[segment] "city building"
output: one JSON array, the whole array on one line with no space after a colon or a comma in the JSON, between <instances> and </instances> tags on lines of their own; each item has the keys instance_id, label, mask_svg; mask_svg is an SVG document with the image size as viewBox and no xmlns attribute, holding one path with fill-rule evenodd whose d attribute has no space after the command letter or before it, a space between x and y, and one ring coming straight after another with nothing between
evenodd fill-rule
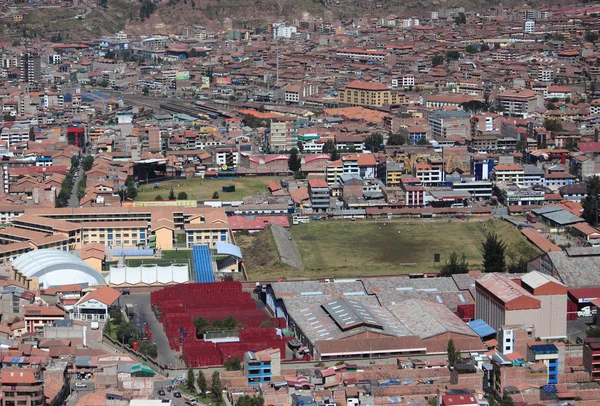
<instances>
[{"instance_id":1,"label":"city building","mask_svg":"<svg viewBox=\"0 0 600 406\"><path fill-rule=\"evenodd\" d=\"M20 368L13 367L9 368L3 368L1 372L1 376L2 398L1 402L2 406L14 406L18 405L41 406L45 404L44 391L44 381L41 372L33 368Z\"/></svg>"},{"instance_id":2,"label":"city building","mask_svg":"<svg viewBox=\"0 0 600 406\"><path fill-rule=\"evenodd\" d=\"M264 383L271 383L274 376L279 376L281 372L281 355L279 349L267 349L259 351L249 351L245 353L243 369L245 375L248 381L248 385L253 386L260 385Z\"/></svg>"},{"instance_id":3,"label":"city building","mask_svg":"<svg viewBox=\"0 0 600 406\"><path fill-rule=\"evenodd\" d=\"M407 99L405 94L391 89L382 83L364 82L356 80L349 83L343 88L338 91L340 104L354 106L377 107L381 107L385 105L392 106L407 104Z\"/></svg>"},{"instance_id":4,"label":"city building","mask_svg":"<svg viewBox=\"0 0 600 406\"><path fill-rule=\"evenodd\" d=\"M308 179L308 190L310 198L311 204L312 209L316 212L322 211L326 211L330 206L330 197L329 186L324 179Z\"/></svg>"}]
</instances>

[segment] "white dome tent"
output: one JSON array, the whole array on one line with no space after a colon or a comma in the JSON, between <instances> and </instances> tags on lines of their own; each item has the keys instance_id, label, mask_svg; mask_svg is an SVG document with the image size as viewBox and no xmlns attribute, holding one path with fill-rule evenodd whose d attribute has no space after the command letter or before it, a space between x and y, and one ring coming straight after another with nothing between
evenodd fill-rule
<instances>
[{"instance_id":1,"label":"white dome tent","mask_svg":"<svg viewBox=\"0 0 600 406\"><path fill-rule=\"evenodd\" d=\"M50 286L58 286L68 284L73 284L86 283L90 285L107 285L103 276L93 268L79 258L65 251L54 249L42 249L32 251L24 254L16 258L12 263L13 267L25 276L29 278L38 278L40 287L46 288Z\"/></svg>"}]
</instances>

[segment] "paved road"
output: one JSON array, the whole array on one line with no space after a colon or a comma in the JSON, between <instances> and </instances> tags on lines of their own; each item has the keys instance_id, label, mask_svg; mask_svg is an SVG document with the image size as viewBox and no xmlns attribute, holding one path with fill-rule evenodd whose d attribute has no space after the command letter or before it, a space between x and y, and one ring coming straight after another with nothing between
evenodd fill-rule
<instances>
[{"instance_id":1,"label":"paved road","mask_svg":"<svg viewBox=\"0 0 600 406\"><path fill-rule=\"evenodd\" d=\"M158 363L161 365L168 365L179 366L183 363L179 359L178 353L172 350L169 345L167 337L163 329L163 326L159 323L151 309L150 302L150 293L138 293L122 296L120 299L120 304L123 308L128 303L134 304L135 313L140 313L145 320L152 334L152 341L157 345L158 351Z\"/></svg>"},{"instance_id":2,"label":"paved road","mask_svg":"<svg viewBox=\"0 0 600 406\"><path fill-rule=\"evenodd\" d=\"M71 195L69 199L68 206L69 207L74 208L78 208L79 206L79 200L77 197L78 186L83 176L84 172L82 168L80 167L77 172Z\"/></svg>"},{"instance_id":3,"label":"paved road","mask_svg":"<svg viewBox=\"0 0 600 406\"><path fill-rule=\"evenodd\" d=\"M272 224L271 226L271 230L282 262L299 270L303 270L303 266L301 260L288 230L278 225Z\"/></svg>"}]
</instances>

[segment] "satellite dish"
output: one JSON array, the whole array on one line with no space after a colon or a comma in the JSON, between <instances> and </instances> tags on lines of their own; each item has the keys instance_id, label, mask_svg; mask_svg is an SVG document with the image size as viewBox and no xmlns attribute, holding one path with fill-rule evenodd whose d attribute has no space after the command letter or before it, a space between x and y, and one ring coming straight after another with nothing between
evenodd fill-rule
<instances>
[{"instance_id":1,"label":"satellite dish","mask_svg":"<svg viewBox=\"0 0 600 406\"><path fill-rule=\"evenodd\" d=\"M229 167L225 164L223 164L221 168L222 170L226 171L228 168Z\"/></svg>"}]
</instances>

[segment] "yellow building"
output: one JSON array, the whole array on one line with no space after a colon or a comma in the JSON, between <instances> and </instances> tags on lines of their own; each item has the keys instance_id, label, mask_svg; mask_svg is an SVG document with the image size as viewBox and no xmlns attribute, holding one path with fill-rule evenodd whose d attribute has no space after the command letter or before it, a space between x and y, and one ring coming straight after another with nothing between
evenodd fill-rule
<instances>
[{"instance_id":1,"label":"yellow building","mask_svg":"<svg viewBox=\"0 0 600 406\"><path fill-rule=\"evenodd\" d=\"M380 107L384 105L401 105L409 103L404 93L390 90L387 86L381 83L374 83L359 81L352 81L345 88L338 90L340 104L347 105L373 107Z\"/></svg>"}]
</instances>

